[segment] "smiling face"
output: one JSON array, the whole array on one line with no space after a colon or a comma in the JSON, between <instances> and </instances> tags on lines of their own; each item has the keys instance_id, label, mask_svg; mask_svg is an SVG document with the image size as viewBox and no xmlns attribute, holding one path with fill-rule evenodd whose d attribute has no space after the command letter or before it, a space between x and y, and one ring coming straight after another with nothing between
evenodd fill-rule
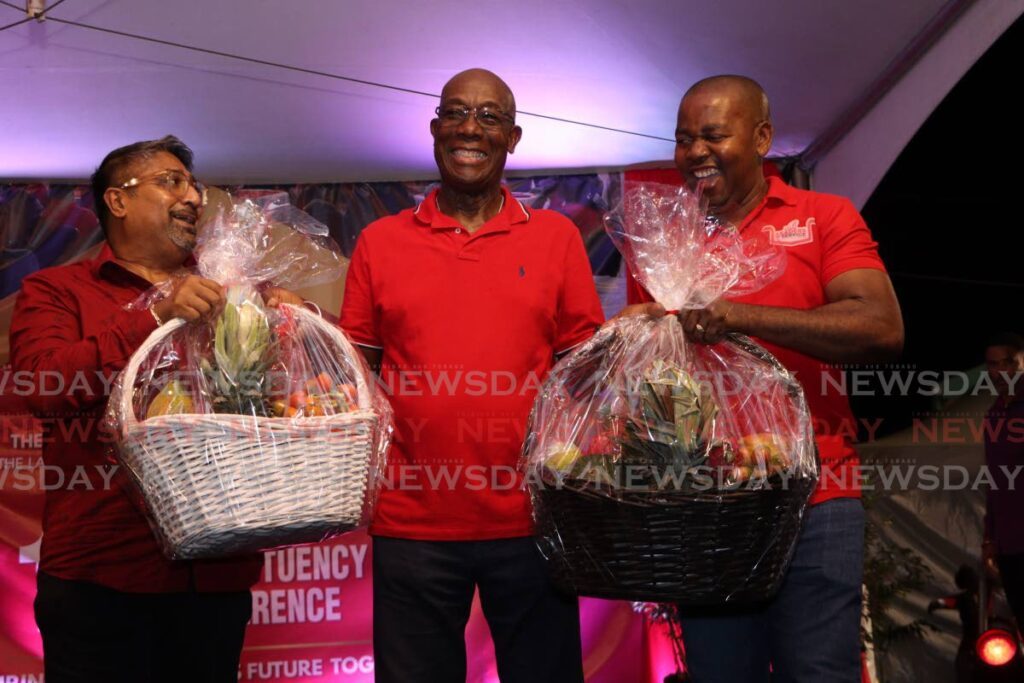
<instances>
[{"instance_id":1,"label":"smiling face","mask_svg":"<svg viewBox=\"0 0 1024 683\"><path fill-rule=\"evenodd\" d=\"M480 125L474 112L460 122L447 120L443 117L432 119L430 128L434 141L435 159L444 185L451 190L467 194L479 194L497 190L500 186L507 155L513 152L521 136L521 129L513 123L515 104L513 96L507 85L491 72L475 69L459 73L447 83L442 92L440 106L442 110L462 107L470 109L485 107L509 115L497 126L489 127Z\"/></svg>"},{"instance_id":2,"label":"smiling face","mask_svg":"<svg viewBox=\"0 0 1024 683\"><path fill-rule=\"evenodd\" d=\"M691 190L701 185L712 211L720 215L742 205L763 181L762 160L771 147L772 129L765 106L758 95L740 83L723 80L696 87L686 94L680 104L677 121L675 163Z\"/></svg>"},{"instance_id":3,"label":"smiling face","mask_svg":"<svg viewBox=\"0 0 1024 683\"><path fill-rule=\"evenodd\" d=\"M134 246L159 255L175 255L181 258L192 252L196 244L197 224L202 209L202 197L191 184L183 194L173 190L173 179L177 173L192 177L182 162L170 152L159 151L132 164L123 178L117 178L115 187L107 191L111 200L108 204L113 215L121 219L123 239ZM125 189L116 189L134 177L139 183Z\"/></svg>"}]
</instances>

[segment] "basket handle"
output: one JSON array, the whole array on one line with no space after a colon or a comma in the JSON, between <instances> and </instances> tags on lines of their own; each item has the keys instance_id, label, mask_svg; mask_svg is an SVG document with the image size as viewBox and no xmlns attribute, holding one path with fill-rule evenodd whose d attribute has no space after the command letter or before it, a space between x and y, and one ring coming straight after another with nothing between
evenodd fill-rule
<instances>
[{"instance_id":1,"label":"basket handle","mask_svg":"<svg viewBox=\"0 0 1024 683\"><path fill-rule=\"evenodd\" d=\"M131 357L124 371L120 403L122 436L137 423L132 402L134 393L133 389L139 367L150 351L165 338L187 323L184 319L176 318L165 323L153 331ZM321 327L346 354L358 361L362 354L353 346L341 328L324 320L317 314L303 307L281 303L299 318L314 325ZM370 409L372 405L372 395L365 373L356 371L355 375L357 402L360 409ZM357 362L356 369L363 367Z\"/></svg>"},{"instance_id":2,"label":"basket handle","mask_svg":"<svg viewBox=\"0 0 1024 683\"><path fill-rule=\"evenodd\" d=\"M137 423L132 402L134 394L134 384L139 367L150 351L166 337L187 323L183 318L174 318L156 328L132 355L123 372L120 401L121 429L122 436Z\"/></svg>"},{"instance_id":3,"label":"basket handle","mask_svg":"<svg viewBox=\"0 0 1024 683\"><path fill-rule=\"evenodd\" d=\"M769 364L791 384L796 383L789 370L769 351L756 343L748 336L735 332L730 332L725 335L726 339L749 354Z\"/></svg>"},{"instance_id":4,"label":"basket handle","mask_svg":"<svg viewBox=\"0 0 1024 683\"><path fill-rule=\"evenodd\" d=\"M349 340L347 336L340 327L325 320L316 313L309 310L304 307L282 304L301 319L321 327L347 355L355 360L356 372L355 377L358 406L362 409L370 409L372 405L371 391L365 373L358 371L364 366L359 362L362 358L362 354Z\"/></svg>"}]
</instances>

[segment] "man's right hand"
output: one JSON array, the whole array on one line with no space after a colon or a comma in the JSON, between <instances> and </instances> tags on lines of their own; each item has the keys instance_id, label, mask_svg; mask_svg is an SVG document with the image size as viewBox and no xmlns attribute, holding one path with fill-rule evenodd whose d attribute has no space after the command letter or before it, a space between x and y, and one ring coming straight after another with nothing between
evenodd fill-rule
<instances>
[{"instance_id":1,"label":"man's right hand","mask_svg":"<svg viewBox=\"0 0 1024 683\"><path fill-rule=\"evenodd\" d=\"M667 313L661 304L653 302L645 303L627 305L612 318L612 320L620 318L630 317L645 316L656 318L662 317Z\"/></svg>"},{"instance_id":2,"label":"man's right hand","mask_svg":"<svg viewBox=\"0 0 1024 683\"><path fill-rule=\"evenodd\" d=\"M194 275L189 275L175 282L167 296L153 305L152 309L162 323L175 318L181 318L189 322L193 322L212 317L220 310L225 302L224 290L217 282Z\"/></svg>"}]
</instances>

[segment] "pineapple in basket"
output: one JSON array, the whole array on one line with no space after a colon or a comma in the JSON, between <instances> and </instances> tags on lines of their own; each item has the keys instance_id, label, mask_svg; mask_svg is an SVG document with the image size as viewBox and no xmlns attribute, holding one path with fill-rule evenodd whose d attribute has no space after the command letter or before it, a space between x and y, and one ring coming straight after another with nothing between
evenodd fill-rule
<instances>
[{"instance_id":1,"label":"pineapple in basket","mask_svg":"<svg viewBox=\"0 0 1024 683\"><path fill-rule=\"evenodd\" d=\"M270 324L259 293L250 286L228 287L224 309L216 319L215 326L213 361L206 357L200 362L212 392L213 412L262 416L271 415L267 389L269 381L268 369L272 366L274 345Z\"/></svg>"}]
</instances>

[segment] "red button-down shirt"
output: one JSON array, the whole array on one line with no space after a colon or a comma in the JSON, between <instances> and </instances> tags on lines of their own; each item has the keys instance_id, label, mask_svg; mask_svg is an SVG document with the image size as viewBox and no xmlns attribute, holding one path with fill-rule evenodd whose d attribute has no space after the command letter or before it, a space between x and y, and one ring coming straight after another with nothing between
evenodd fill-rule
<instances>
[{"instance_id":1,"label":"red button-down shirt","mask_svg":"<svg viewBox=\"0 0 1024 683\"><path fill-rule=\"evenodd\" d=\"M24 279L17 301L10 330L12 365L23 381L31 375L33 385L26 398L33 413L44 422L43 482L46 488L40 570L60 578L85 581L128 592L236 591L248 589L258 578L261 562L253 557L219 561L170 561L163 555L143 514L129 498L129 475L110 458L111 436L102 424L111 380L157 325L149 310L125 310L125 306L151 287L151 283L119 266L106 245L97 259L42 270Z\"/></svg>"}]
</instances>

